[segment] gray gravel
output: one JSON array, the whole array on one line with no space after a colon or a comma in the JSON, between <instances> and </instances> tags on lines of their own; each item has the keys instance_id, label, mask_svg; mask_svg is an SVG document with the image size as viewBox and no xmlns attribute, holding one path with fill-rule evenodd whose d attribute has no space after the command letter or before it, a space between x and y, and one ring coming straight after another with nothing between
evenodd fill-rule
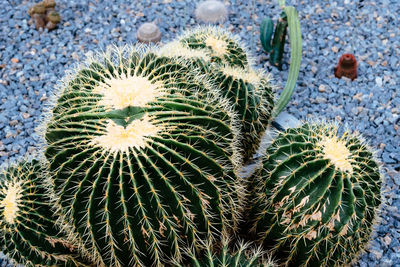
<instances>
[{"instance_id":1,"label":"gray gravel","mask_svg":"<svg viewBox=\"0 0 400 267\"><path fill-rule=\"evenodd\" d=\"M300 13L303 41L303 56L298 85L287 111L302 120L322 117L339 120L363 134L377 151L378 158L382 161L386 180L383 187L384 201L381 223L377 226L369 248L354 266L400 266L400 119L400 91L396 90L400 82L399 57L400 49L400 3L396 0L380 0L296 1L286 1L296 7ZM88 51L104 49L111 44L136 43L136 29L141 23L154 21L160 26L164 41L168 41L183 29L197 25L193 14L197 1L190 0L128 1L57 1L62 20L57 30L39 32L30 24L27 9L32 5L31 1L0 0L0 81L0 163L36 150L37 136L34 131L44 106L56 83L63 75L65 70L81 60ZM284 70L280 72L269 66L267 58L260 49L258 27L262 18L267 15L276 19L280 12L277 1L256 0L242 1L225 1L229 6L229 19L223 25L241 36L254 52L256 64L273 73L276 85L283 87L286 80L288 65L284 63ZM354 81L334 78L333 69L341 55L346 52L354 53L359 61L358 78ZM287 64L289 60L288 52L284 59Z\"/></svg>"}]
</instances>

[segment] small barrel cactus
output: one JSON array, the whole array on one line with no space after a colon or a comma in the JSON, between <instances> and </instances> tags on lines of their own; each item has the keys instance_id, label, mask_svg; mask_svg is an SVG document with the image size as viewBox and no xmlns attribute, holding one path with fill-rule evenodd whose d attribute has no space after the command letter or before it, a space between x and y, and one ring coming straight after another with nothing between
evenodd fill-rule
<instances>
[{"instance_id":1,"label":"small barrel cactus","mask_svg":"<svg viewBox=\"0 0 400 267\"><path fill-rule=\"evenodd\" d=\"M256 217L253 229L257 235L260 242L276 251L281 259L283 264L287 266L342 266L351 262L368 242L380 201L381 178L378 165L370 149L360 137L346 132L339 138L338 133L338 127L333 124L319 124L307 123L300 127L289 129L279 135L269 148L263 161L263 168L258 174L260 193L259 200L254 207Z\"/></svg>"},{"instance_id":2,"label":"small barrel cactus","mask_svg":"<svg viewBox=\"0 0 400 267\"><path fill-rule=\"evenodd\" d=\"M211 243L221 242L221 235L234 230L237 225L241 187L235 173L240 164L240 154L238 150L238 129L232 118L236 115L228 107L228 101L214 94L198 94L208 82L203 80L181 62L134 48L127 47L123 49L114 49L89 61L67 78L47 124L46 139L47 143L46 156L50 162L50 169L53 176L53 187L66 222L76 233L74 238L80 241L83 252L107 266L146 266L161 265L170 258L180 259L189 245L200 250L205 240Z\"/></svg>"},{"instance_id":3,"label":"small barrel cactus","mask_svg":"<svg viewBox=\"0 0 400 267\"><path fill-rule=\"evenodd\" d=\"M207 53L211 58L212 62L245 68L249 65L249 57L246 52L245 46L240 42L238 37L221 28L210 26L205 27L199 27L196 29L187 31L183 35L179 37L179 40L183 45L193 49L199 49L207 52Z\"/></svg>"},{"instance_id":4,"label":"small barrel cactus","mask_svg":"<svg viewBox=\"0 0 400 267\"><path fill-rule=\"evenodd\" d=\"M79 257L76 253L76 246L72 243L67 241L66 236L61 233L55 223L58 218L52 210L44 181L44 175L45 171L40 162L35 160L29 161L22 160L17 163L9 165L0 171L0 250L17 264L22 264L26 266L86 266L79 262Z\"/></svg>"},{"instance_id":5,"label":"small barrel cactus","mask_svg":"<svg viewBox=\"0 0 400 267\"><path fill-rule=\"evenodd\" d=\"M272 267L276 266L275 262L273 261L271 257L266 255L260 248L256 249L252 249L250 246L250 243L245 243L241 242L237 243L235 248L233 250L229 245L229 241L224 239L222 249L217 249L220 251L215 253L216 247L210 244L206 245L206 249L200 257L197 252L191 252L187 253L189 257L188 263L184 265L177 263L173 266L178 267L239 267Z\"/></svg>"}]
</instances>

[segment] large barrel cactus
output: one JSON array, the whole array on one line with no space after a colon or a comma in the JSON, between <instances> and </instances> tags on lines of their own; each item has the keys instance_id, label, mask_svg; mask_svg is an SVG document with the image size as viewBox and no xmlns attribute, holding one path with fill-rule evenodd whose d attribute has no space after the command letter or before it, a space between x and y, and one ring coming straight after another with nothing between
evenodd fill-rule
<instances>
[{"instance_id":1,"label":"large barrel cactus","mask_svg":"<svg viewBox=\"0 0 400 267\"><path fill-rule=\"evenodd\" d=\"M245 47L236 35L232 35L229 31L213 26L209 26L205 27L199 27L193 30L189 30L181 35L178 39L183 46L193 49L202 51L210 57L211 61L220 64L240 67L244 68L248 66L251 59L249 57Z\"/></svg>"},{"instance_id":2,"label":"large barrel cactus","mask_svg":"<svg viewBox=\"0 0 400 267\"><path fill-rule=\"evenodd\" d=\"M79 259L76 246L72 243L67 241L66 236L60 232L60 229L56 227L57 216L53 213L44 181L46 172L39 162L35 160L31 161L20 160L18 163L11 164L3 168L0 173L0 250L17 264L22 264L25 266L85 266Z\"/></svg>"},{"instance_id":3,"label":"large barrel cactus","mask_svg":"<svg viewBox=\"0 0 400 267\"><path fill-rule=\"evenodd\" d=\"M161 265L171 257L179 261L188 246L201 250L204 242L219 243L223 234L234 230L237 225L241 187L235 173L240 163L240 154L238 150L238 130L233 119L234 115L228 107L228 102L206 87L210 85L182 62L156 56L152 53L128 47L124 49L113 49L88 61L66 79L48 122L45 136L47 143L46 153L53 177L53 189L66 222L76 234L73 238L80 242L82 250L101 265L114 266L144 266Z\"/></svg>"},{"instance_id":4,"label":"large barrel cactus","mask_svg":"<svg viewBox=\"0 0 400 267\"><path fill-rule=\"evenodd\" d=\"M252 211L257 213L253 230L257 233L260 242L276 251L283 264L289 266L342 266L351 262L363 248L367 244L380 202L380 191L381 179L378 165L370 149L358 136L345 132L340 138L337 126L333 124L320 124L306 123L301 127L287 130L279 135L268 149L263 162L263 168L258 174L260 192L259 199Z\"/></svg>"}]
</instances>

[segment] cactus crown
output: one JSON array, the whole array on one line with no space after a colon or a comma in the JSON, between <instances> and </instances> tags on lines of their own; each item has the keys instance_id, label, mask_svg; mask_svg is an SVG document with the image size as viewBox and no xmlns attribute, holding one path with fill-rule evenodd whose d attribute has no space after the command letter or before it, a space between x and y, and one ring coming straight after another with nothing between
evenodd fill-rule
<instances>
[{"instance_id":1,"label":"cactus crown","mask_svg":"<svg viewBox=\"0 0 400 267\"><path fill-rule=\"evenodd\" d=\"M0 205L0 207L3 208L3 214L5 221L9 224L15 224L16 222L16 218L18 214L20 209L21 199L23 190L22 188L21 181L6 181L3 188L2 187L2 192L3 196L6 196L1 200Z\"/></svg>"},{"instance_id":2,"label":"cactus crown","mask_svg":"<svg viewBox=\"0 0 400 267\"><path fill-rule=\"evenodd\" d=\"M171 57L176 57L174 58L183 57L181 58L192 60L197 59L201 59L208 63L211 62L211 58L208 53L209 52L205 49L198 49L190 48L184 45L180 42L175 40L161 47L158 53L160 56Z\"/></svg>"},{"instance_id":3,"label":"cactus crown","mask_svg":"<svg viewBox=\"0 0 400 267\"><path fill-rule=\"evenodd\" d=\"M346 145L344 136L340 139L336 136L332 136L328 137L324 136L320 140L315 147L323 152L323 157L330 160L334 164L336 168L342 171L347 171L352 172L353 170L350 157L352 154L349 149Z\"/></svg>"},{"instance_id":4,"label":"cactus crown","mask_svg":"<svg viewBox=\"0 0 400 267\"><path fill-rule=\"evenodd\" d=\"M245 47L236 36L225 30L214 26L208 26L206 27L199 27L188 31L182 34L178 39L183 45L192 49L207 51L208 55L211 57L212 61L221 64L225 64L246 68L249 64L251 59L247 53Z\"/></svg>"}]
</instances>

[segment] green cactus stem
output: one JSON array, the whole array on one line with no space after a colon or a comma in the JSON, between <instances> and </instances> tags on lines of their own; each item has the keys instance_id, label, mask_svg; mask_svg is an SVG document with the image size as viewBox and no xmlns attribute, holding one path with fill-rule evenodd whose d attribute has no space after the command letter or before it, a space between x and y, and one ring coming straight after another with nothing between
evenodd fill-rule
<instances>
[{"instance_id":1,"label":"green cactus stem","mask_svg":"<svg viewBox=\"0 0 400 267\"><path fill-rule=\"evenodd\" d=\"M238 37L225 30L224 29L212 26L208 26L204 27L199 27L193 30L190 30L181 35L178 39L185 46L194 49L199 49L205 51L211 59L212 62L245 68L249 65L249 56L247 55L245 46L240 42Z\"/></svg>"},{"instance_id":2,"label":"green cactus stem","mask_svg":"<svg viewBox=\"0 0 400 267\"><path fill-rule=\"evenodd\" d=\"M270 53L272 49L271 42L273 31L274 24L271 18L267 17L263 19L260 26L260 42L266 54Z\"/></svg>"},{"instance_id":3,"label":"green cactus stem","mask_svg":"<svg viewBox=\"0 0 400 267\"><path fill-rule=\"evenodd\" d=\"M282 12L281 16L278 21L275 29L274 36L272 42L270 57L270 61L271 65L275 66L280 70L282 70L282 61L284 52L284 48L286 37L287 32L288 24L287 16L285 12Z\"/></svg>"},{"instance_id":4,"label":"green cactus stem","mask_svg":"<svg viewBox=\"0 0 400 267\"><path fill-rule=\"evenodd\" d=\"M48 122L45 137L47 141L46 156L50 162L50 169L53 175L53 187L66 222L76 232L75 239L79 240L83 252L107 266L144 266L163 265L169 258L182 259L186 246L201 250L205 241L212 243L221 242L221 236L234 230L237 225L242 190L235 174L240 165L240 154L238 150L238 129L233 119L234 115L228 105L228 101L211 92L206 94L198 93L209 83L181 62L131 47L123 49L113 49L88 61L66 79Z\"/></svg>"},{"instance_id":5,"label":"green cactus stem","mask_svg":"<svg viewBox=\"0 0 400 267\"><path fill-rule=\"evenodd\" d=\"M307 123L298 128L289 129L279 135L269 148L263 161L263 168L256 176L260 187L258 202L254 204L255 223L253 229L257 236L259 241L276 252L283 266L343 266L352 262L368 242L380 203L380 194L381 178L378 165L371 150L359 136L345 132L340 138L337 125L324 123L320 124Z\"/></svg>"},{"instance_id":6,"label":"green cactus stem","mask_svg":"<svg viewBox=\"0 0 400 267\"><path fill-rule=\"evenodd\" d=\"M76 246L67 240L66 236L60 232L56 225L57 216L53 211L51 207L43 176L46 172L39 162L35 160L31 161L20 160L18 163L12 164L6 167L0 171L0 250L16 264L21 264L32 267L43 266L86 266L80 261L76 251Z\"/></svg>"}]
</instances>

